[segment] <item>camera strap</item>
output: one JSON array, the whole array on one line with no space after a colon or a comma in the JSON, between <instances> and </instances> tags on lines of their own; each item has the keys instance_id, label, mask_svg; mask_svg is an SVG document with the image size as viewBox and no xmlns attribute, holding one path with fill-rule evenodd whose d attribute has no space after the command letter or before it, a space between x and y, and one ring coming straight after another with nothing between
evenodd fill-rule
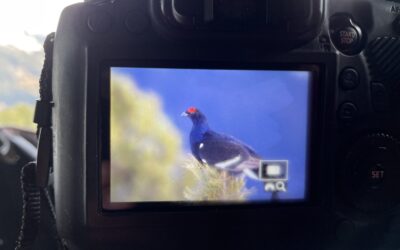
<instances>
[{"instance_id":1,"label":"camera strap","mask_svg":"<svg viewBox=\"0 0 400 250\"><path fill-rule=\"evenodd\" d=\"M53 52L55 33L51 33L46 38L44 45L45 59L39 82L40 86L39 92L40 94L40 99L36 103L34 118L34 121L37 125L38 146L38 150L36 172L36 180L38 187L42 188L47 187L52 164L52 120L52 110L53 104L52 99L52 74Z\"/></svg>"},{"instance_id":2,"label":"camera strap","mask_svg":"<svg viewBox=\"0 0 400 250\"><path fill-rule=\"evenodd\" d=\"M52 171L53 159L52 136L52 109L53 105L52 98L52 78L53 52L55 33L51 33L46 38L44 44L45 59L39 82L40 86L39 92L41 97L36 103L34 117L34 121L37 125L38 146L37 147L37 163L33 162L28 164L22 168L21 179L21 184L23 196L23 213L21 229L16 248L17 250L24 249L32 249L36 238L39 234L40 224L46 224L45 227L51 231L56 244L59 249L67 249L65 242L59 237L56 226L56 219L54 206L52 197L50 194L52 189L49 185L49 176ZM41 223L42 218L49 223Z\"/></svg>"}]
</instances>

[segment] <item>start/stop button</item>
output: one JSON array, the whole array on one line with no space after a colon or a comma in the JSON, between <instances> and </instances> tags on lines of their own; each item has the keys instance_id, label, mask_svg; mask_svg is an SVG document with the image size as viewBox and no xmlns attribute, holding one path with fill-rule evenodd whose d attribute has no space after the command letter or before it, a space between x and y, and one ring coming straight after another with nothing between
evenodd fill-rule
<instances>
[{"instance_id":1,"label":"start/stop button","mask_svg":"<svg viewBox=\"0 0 400 250\"><path fill-rule=\"evenodd\" d=\"M358 44L360 36L356 29L353 27L349 26L338 30L335 32L337 33L335 38L337 39L336 44L343 48L352 47L356 46Z\"/></svg>"},{"instance_id":2,"label":"start/stop button","mask_svg":"<svg viewBox=\"0 0 400 250\"><path fill-rule=\"evenodd\" d=\"M362 50L364 42L363 32L360 27L356 24L354 22L349 16L343 15L335 15L330 18L330 23L329 25L331 41L338 50L345 54L353 55L358 53Z\"/></svg>"}]
</instances>

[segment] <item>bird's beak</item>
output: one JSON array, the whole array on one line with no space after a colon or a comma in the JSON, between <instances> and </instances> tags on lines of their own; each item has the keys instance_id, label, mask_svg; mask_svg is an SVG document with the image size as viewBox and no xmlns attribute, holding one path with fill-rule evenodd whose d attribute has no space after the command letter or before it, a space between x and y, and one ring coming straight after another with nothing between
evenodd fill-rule
<instances>
[{"instance_id":1,"label":"bird's beak","mask_svg":"<svg viewBox=\"0 0 400 250\"><path fill-rule=\"evenodd\" d=\"M186 112L182 112L181 115L183 117L188 116L188 113Z\"/></svg>"}]
</instances>

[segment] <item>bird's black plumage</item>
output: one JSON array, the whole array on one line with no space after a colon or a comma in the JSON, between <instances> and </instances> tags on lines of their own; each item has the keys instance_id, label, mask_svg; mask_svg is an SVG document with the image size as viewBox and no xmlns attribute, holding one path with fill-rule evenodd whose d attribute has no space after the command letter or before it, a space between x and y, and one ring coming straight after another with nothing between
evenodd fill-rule
<instances>
[{"instance_id":1,"label":"bird's black plumage","mask_svg":"<svg viewBox=\"0 0 400 250\"><path fill-rule=\"evenodd\" d=\"M259 168L260 158L252 148L242 142L231 136L226 135L213 131L209 126L205 115L197 109L192 107L185 112L183 114L191 119L194 124L190 133L190 144L192 153L197 160L203 164L207 164L216 168L234 173L239 173L243 172L253 178L257 178L255 171Z\"/></svg>"}]
</instances>

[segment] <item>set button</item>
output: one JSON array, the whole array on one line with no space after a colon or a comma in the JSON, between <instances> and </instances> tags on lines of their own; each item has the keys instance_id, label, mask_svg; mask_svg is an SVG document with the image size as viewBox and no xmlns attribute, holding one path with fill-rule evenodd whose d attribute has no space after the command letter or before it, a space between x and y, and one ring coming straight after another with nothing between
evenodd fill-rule
<instances>
[{"instance_id":1,"label":"set button","mask_svg":"<svg viewBox=\"0 0 400 250\"><path fill-rule=\"evenodd\" d=\"M348 156L345 166L345 189L347 198L358 208L365 211L382 211L392 208L399 203L400 199L398 192L400 185L399 181L400 177L400 149L398 141L389 135L383 134L372 134L360 139L355 145Z\"/></svg>"}]
</instances>

